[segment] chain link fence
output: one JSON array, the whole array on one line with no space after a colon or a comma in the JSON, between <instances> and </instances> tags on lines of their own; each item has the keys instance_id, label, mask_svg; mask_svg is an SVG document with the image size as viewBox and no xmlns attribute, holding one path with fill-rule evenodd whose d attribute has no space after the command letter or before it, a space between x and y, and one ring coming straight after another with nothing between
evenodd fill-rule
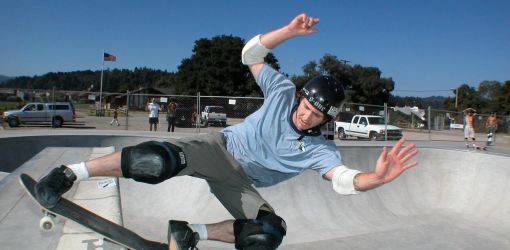
<instances>
[{"instance_id":1,"label":"chain link fence","mask_svg":"<svg viewBox=\"0 0 510 250\"><path fill-rule=\"evenodd\" d=\"M75 123L64 123L64 127L109 130L124 130L149 131L149 126L147 105L151 99L160 105L158 131L167 131L169 125L166 118L169 104L174 103L176 107L176 124L175 132L196 133L218 131L224 127L242 122L246 117L260 108L263 103L263 98L247 97L212 96L190 95L169 95L155 89L141 89L136 91L121 93L76 91L0 89L0 112L11 109L19 109L28 103L41 102L67 101L73 103L77 118ZM373 115L386 117L386 124L396 126L402 129L405 137L412 140L446 140L459 141L463 140L464 113L454 111L430 109L419 109L415 107L390 107L353 103L346 103L336 121L350 122L354 115ZM222 106L227 118L226 124L220 124L216 126L206 126L202 112L206 106ZM489 114L476 114L475 121L475 130L479 139L483 140L486 135L486 128L485 124ZM510 134L510 116L498 116L498 134L505 135ZM43 124L21 124L19 128L47 126ZM115 110L118 115L118 123L112 123ZM6 129L11 129L5 122L1 125Z\"/></svg>"},{"instance_id":2,"label":"chain link fence","mask_svg":"<svg viewBox=\"0 0 510 250\"><path fill-rule=\"evenodd\" d=\"M77 119L74 123L65 123L64 127L97 129L134 130L143 131L149 130L149 113L146 108L151 99L161 107L158 113L159 118L158 131L164 131L168 129L167 113L170 103L175 103L175 132L208 132L221 130L223 127L242 122L246 117L260 108L263 103L263 98L249 97L203 96L168 95L151 89L134 92L119 93L103 92L40 90L24 89L26 90L8 90L0 91L0 112L21 108L28 103L39 102L57 102L64 101L73 103ZM218 126L206 126L201 113L206 106L221 106L227 118L226 123ZM20 127L35 127L46 126L43 124L36 124L29 123L20 125ZM116 111L118 123L112 123ZM4 123L4 127L8 128L8 124Z\"/></svg>"}]
</instances>

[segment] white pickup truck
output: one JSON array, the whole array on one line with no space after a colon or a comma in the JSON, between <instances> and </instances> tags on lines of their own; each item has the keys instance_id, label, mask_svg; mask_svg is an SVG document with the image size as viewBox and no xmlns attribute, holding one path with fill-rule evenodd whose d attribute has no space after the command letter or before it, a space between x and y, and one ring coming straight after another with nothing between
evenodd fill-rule
<instances>
[{"instance_id":1,"label":"white pickup truck","mask_svg":"<svg viewBox=\"0 0 510 250\"><path fill-rule=\"evenodd\" d=\"M218 124L221 126L225 127L226 125L227 118L225 110L223 106L205 106L203 111L201 113L201 118L200 120L202 124L206 127L210 124Z\"/></svg>"},{"instance_id":2,"label":"white pickup truck","mask_svg":"<svg viewBox=\"0 0 510 250\"><path fill-rule=\"evenodd\" d=\"M385 136L385 126L384 117L380 116L368 115L356 115L352 117L350 122L335 121L335 130L337 133L340 140L344 139L348 136L373 140L384 140ZM399 140L402 136L402 129L398 127L392 125L386 124L387 132L387 136L388 140Z\"/></svg>"}]
</instances>

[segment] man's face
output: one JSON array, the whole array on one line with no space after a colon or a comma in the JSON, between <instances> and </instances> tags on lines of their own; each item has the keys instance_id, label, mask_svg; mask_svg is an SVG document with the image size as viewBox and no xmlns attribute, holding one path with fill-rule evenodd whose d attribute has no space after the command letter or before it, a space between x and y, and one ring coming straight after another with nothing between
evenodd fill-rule
<instances>
[{"instance_id":1,"label":"man's face","mask_svg":"<svg viewBox=\"0 0 510 250\"><path fill-rule=\"evenodd\" d=\"M298 130L303 131L317 126L321 124L325 119L324 114L317 109L308 101L304 98L302 98L300 103L298 107L292 116L292 120L294 124Z\"/></svg>"}]
</instances>

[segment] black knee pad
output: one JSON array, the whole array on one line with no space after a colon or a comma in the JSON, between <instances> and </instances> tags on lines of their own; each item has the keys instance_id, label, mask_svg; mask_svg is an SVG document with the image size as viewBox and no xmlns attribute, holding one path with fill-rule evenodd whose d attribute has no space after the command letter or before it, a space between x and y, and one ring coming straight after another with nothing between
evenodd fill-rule
<instances>
[{"instance_id":1,"label":"black knee pad","mask_svg":"<svg viewBox=\"0 0 510 250\"><path fill-rule=\"evenodd\" d=\"M239 219L234 222L235 245L236 249L265 249L269 250L276 249L281 243L286 233L286 223L282 218L273 213L260 209L256 219Z\"/></svg>"},{"instance_id":2,"label":"black knee pad","mask_svg":"<svg viewBox=\"0 0 510 250\"><path fill-rule=\"evenodd\" d=\"M186 160L185 155L179 147L167 142L149 141L137 145L123 148L121 155L121 165L122 173L125 178L132 178L137 181L153 184L156 184L175 176L183 169L186 167Z\"/></svg>"}]
</instances>

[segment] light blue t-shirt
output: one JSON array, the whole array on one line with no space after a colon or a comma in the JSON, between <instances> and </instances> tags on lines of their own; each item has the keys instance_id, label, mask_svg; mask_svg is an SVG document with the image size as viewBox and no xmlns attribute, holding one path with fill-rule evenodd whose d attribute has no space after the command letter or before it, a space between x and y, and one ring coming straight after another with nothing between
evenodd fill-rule
<instances>
[{"instance_id":1,"label":"light blue t-shirt","mask_svg":"<svg viewBox=\"0 0 510 250\"><path fill-rule=\"evenodd\" d=\"M222 131L225 136L227 149L239 163L256 187L270 186L295 176L307 169L314 169L322 175L334 167L342 165L341 157L333 141L325 140L323 136L305 136L298 140L302 136L292 126L291 114L297 103L295 96L296 90L295 85L287 78L267 65L264 65L259 74L257 81L263 92L265 99L261 108L249 116L241 123L226 128Z\"/></svg>"}]
</instances>

